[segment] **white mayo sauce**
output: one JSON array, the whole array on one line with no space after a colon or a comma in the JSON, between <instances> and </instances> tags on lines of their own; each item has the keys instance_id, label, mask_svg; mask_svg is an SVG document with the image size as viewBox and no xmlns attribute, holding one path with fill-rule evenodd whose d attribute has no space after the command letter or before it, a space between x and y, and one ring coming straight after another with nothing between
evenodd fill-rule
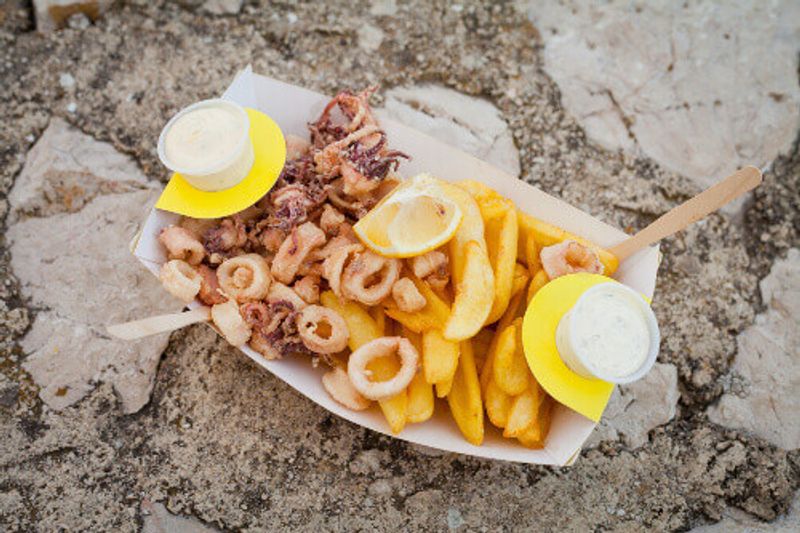
<instances>
[{"instance_id":1,"label":"white mayo sauce","mask_svg":"<svg viewBox=\"0 0 800 533\"><path fill-rule=\"evenodd\" d=\"M621 290L616 290L612 283L599 286L571 310L570 334L574 350L579 353L601 372L617 377L624 377L637 371L645 362L649 353L650 339L649 328L640 304L632 299L636 296Z\"/></svg>"},{"instance_id":2,"label":"white mayo sauce","mask_svg":"<svg viewBox=\"0 0 800 533\"><path fill-rule=\"evenodd\" d=\"M202 173L219 170L219 166L234 157L242 137L243 130L248 126L237 113L232 109L220 104L212 104L194 109L179 117L166 132L164 148L167 158L174 167L180 168L190 173Z\"/></svg>"}]
</instances>

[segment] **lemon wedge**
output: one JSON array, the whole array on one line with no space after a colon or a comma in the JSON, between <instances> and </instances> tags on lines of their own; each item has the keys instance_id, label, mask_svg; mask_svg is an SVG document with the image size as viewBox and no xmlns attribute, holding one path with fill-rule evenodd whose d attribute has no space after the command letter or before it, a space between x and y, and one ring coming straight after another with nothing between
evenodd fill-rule
<instances>
[{"instance_id":1,"label":"lemon wedge","mask_svg":"<svg viewBox=\"0 0 800 533\"><path fill-rule=\"evenodd\" d=\"M405 181L386 197L359 221L353 228L356 234L366 246L382 256L400 258L417 256L432 250L444 244L453 237L463 217L461 209L447 197L441 186L441 181L429 175L421 174Z\"/></svg>"}]
</instances>

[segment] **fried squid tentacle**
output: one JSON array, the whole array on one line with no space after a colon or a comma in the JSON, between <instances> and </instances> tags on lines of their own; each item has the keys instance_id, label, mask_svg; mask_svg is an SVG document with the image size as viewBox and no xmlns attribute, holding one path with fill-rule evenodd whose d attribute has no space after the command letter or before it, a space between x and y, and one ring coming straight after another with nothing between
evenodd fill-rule
<instances>
[{"instance_id":1,"label":"fried squid tentacle","mask_svg":"<svg viewBox=\"0 0 800 533\"><path fill-rule=\"evenodd\" d=\"M277 281L288 284L293 281L301 265L313 250L325 244L326 240L324 232L311 222L306 222L295 228L281 245L272 263L272 274Z\"/></svg>"}]
</instances>

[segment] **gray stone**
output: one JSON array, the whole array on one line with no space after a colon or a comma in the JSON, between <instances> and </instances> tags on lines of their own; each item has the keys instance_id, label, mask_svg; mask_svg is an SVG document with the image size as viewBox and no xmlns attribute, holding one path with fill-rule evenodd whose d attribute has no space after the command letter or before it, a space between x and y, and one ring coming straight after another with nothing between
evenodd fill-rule
<instances>
[{"instance_id":1,"label":"gray stone","mask_svg":"<svg viewBox=\"0 0 800 533\"><path fill-rule=\"evenodd\" d=\"M383 31L379 28L373 25L367 23L360 26L357 31L358 42L360 47L367 52L374 52L379 49L384 37Z\"/></svg>"},{"instance_id":2,"label":"gray stone","mask_svg":"<svg viewBox=\"0 0 800 533\"><path fill-rule=\"evenodd\" d=\"M667 423L674 418L679 397L677 386L677 370L674 365L657 363L654 367L643 379L628 385L619 386L615 390L600 422L585 447L592 447L606 440L620 440L631 448L637 448L648 442L648 434L652 429Z\"/></svg>"},{"instance_id":3,"label":"gray stone","mask_svg":"<svg viewBox=\"0 0 800 533\"><path fill-rule=\"evenodd\" d=\"M580 121L590 139L608 149L642 152L666 167L693 179L704 188L745 164L765 165L792 145L800 112L800 89L797 82L797 50L800 45L800 3L790 0L768 3L644 3L632 9L630 2L620 0L601 3L585 0L566 2L518 2L518 7L525 12L540 31L545 43L545 70L560 86L564 107Z\"/></svg>"},{"instance_id":4,"label":"gray stone","mask_svg":"<svg viewBox=\"0 0 800 533\"><path fill-rule=\"evenodd\" d=\"M76 212L97 195L135 191L147 186L147 179L132 159L116 150L108 143L99 142L80 132L59 118L53 118L48 127L28 153L24 166L9 196L11 207L8 222L12 224L24 216L47 216L64 212Z\"/></svg>"},{"instance_id":5,"label":"gray stone","mask_svg":"<svg viewBox=\"0 0 800 533\"><path fill-rule=\"evenodd\" d=\"M724 512L723 519L714 524L701 526L692 529L689 533L795 533L800 530L800 492L797 492L792 502L789 512L783 516L770 523L763 522L736 508L730 508Z\"/></svg>"},{"instance_id":6,"label":"gray stone","mask_svg":"<svg viewBox=\"0 0 800 533\"><path fill-rule=\"evenodd\" d=\"M737 337L738 352L731 369L733 385L708 412L711 421L725 426L750 431L776 445L788 450L800 448L800 394L800 286L800 249L790 249L786 259L776 261L769 275L760 282L763 303L768 308L756 317L755 323Z\"/></svg>"},{"instance_id":7,"label":"gray stone","mask_svg":"<svg viewBox=\"0 0 800 533\"><path fill-rule=\"evenodd\" d=\"M426 84L417 86L395 88L386 92L385 109L389 115L397 120L422 131L444 142L451 144L516 176L520 171L519 154L508 126L496 107L486 100L469 96L453 90L435 85Z\"/></svg>"},{"instance_id":8,"label":"gray stone","mask_svg":"<svg viewBox=\"0 0 800 533\"><path fill-rule=\"evenodd\" d=\"M369 13L376 16L394 16L397 12L397 6L395 0L372 0Z\"/></svg>"},{"instance_id":9,"label":"gray stone","mask_svg":"<svg viewBox=\"0 0 800 533\"><path fill-rule=\"evenodd\" d=\"M171 514L161 503L144 500L141 505L141 509L143 516L143 522L142 533L214 533L219 530L204 525L198 520L192 517L184 517Z\"/></svg>"},{"instance_id":10,"label":"gray stone","mask_svg":"<svg viewBox=\"0 0 800 533\"><path fill-rule=\"evenodd\" d=\"M112 382L126 412L135 412L148 402L159 357L169 339L167 335L154 336L135 343L127 343L110 338L103 329L106 325L179 309L180 305L166 296L155 279L129 253L128 244L158 194L131 160L104 143L97 142L55 120L30 153L28 160L10 195L14 223L7 233L12 258L11 265L20 282L22 293L38 311L30 329L20 342L27 355L23 365L40 388L40 397L53 409L62 409L81 399L100 381Z\"/></svg>"},{"instance_id":11,"label":"gray stone","mask_svg":"<svg viewBox=\"0 0 800 533\"><path fill-rule=\"evenodd\" d=\"M95 20L112 4L114 0L33 0L37 30L44 33L52 31L73 24L70 20L77 15L81 15L88 23L88 19Z\"/></svg>"},{"instance_id":12,"label":"gray stone","mask_svg":"<svg viewBox=\"0 0 800 533\"><path fill-rule=\"evenodd\" d=\"M206 0L202 7L203 10L209 13L217 15L231 15L239 13L243 4L243 0Z\"/></svg>"}]
</instances>

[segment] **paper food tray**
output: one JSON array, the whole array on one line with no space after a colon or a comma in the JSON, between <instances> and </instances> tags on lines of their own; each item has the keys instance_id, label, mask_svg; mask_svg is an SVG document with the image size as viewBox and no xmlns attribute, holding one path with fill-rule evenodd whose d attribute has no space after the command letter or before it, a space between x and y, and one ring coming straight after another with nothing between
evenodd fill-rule
<instances>
[{"instance_id":1,"label":"paper food tray","mask_svg":"<svg viewBox=\"0 0 800 533\"><path fill-rule=\"evenodd\" d=\"M321 381L324 368L313 369L307 357L287 357L280 360L267 360L247 346L242 351L257 363L324 408L351 422L400 439L441 450L494 459L526 463L561 465L570 464L596 425L591 421L559 404L554 412L551 429L542 450L533 450L523 447L514 439L503 439L500 431L487 422L484 444L475 447L464 439L451 416L446 401L437 400L434 417L424 423L407 425L399 435L392 435L377 404L367 411L352 411L336 403L323 388ZM406 178L425 171L448 181L467 179L480 180L515 202L521 210L607 248L626 239L624 233L490 165L422 133L390 119L377 109L377 115L393 149L401 150L411 156L411 160L402 163L398 171ZM272 117L286 134L291 133L307 137L307 123L317 117L330 97L255 74L248 67L239 74L223 96L244 106L256 108ZM177 221L179 216L153 208L146 220L135 246L134 254L154 275L167 258L156 238L162 228ZM638 253L622 263L613 277L649 297L653 295L660 255L656 246Z\"/></svg>"}]
</instances>

